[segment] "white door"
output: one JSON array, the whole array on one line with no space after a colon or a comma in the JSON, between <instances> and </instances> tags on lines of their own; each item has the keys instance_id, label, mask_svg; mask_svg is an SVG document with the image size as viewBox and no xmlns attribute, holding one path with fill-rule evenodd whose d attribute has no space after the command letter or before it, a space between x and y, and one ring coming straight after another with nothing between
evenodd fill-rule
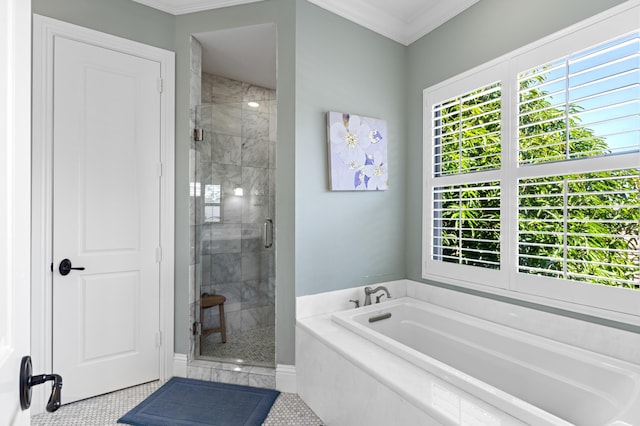
<instances>
[{"instance_id":1,"label":"white door","mask_svg":"<svg viewBox=\"0 0 640 426\"><path fill-rule=\"evenodd\" d=\"M53 370L63 378L62 404L145 382L159 378L159 316L160 266L158 257L160 230L160 64L155 61L58 36L55 40L53 124ZM60 272L60 264L67 258L74 268L65 275Z\"/></svg>"},{"instance_id":2,"label":"white door","mask_svg":"<svg viewBox=\"0 0 640 426\"><path fill-rule=\"evenodd\" d=\"M30 3L22 0L3 0L0 4L0 425L29 425L29 411L21 411L18 397L20 360L23 356L29 355L30 333L29 295L30 289L30 101Z\"/></svg>"}]
</instances>

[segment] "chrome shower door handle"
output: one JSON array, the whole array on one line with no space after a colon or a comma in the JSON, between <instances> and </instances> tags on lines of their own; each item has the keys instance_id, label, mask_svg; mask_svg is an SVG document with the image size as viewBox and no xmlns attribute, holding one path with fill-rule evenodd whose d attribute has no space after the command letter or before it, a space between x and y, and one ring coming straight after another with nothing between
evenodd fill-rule
<instances>
[{"instance_id":1,"label":"chrome shower door handle","mask_svg":"<svg viewBox=\"0 0 640 426\"><path fill-rule=\"evenodd\" d=\"M264 233L263 231L264 239L264 248L271 248L273 245L274 236L273 223L272 219L268 218L267 218L264 223Z\"/></svg>"}]
</instances>

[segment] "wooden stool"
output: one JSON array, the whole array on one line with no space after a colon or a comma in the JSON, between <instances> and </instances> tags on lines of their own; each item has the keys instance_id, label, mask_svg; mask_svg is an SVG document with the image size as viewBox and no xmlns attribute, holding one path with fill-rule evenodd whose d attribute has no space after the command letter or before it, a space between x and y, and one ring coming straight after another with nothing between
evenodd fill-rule
<instances>
[{"instance_id":1,"label":"wooden stool","mask_svg":"<svg viewBox=\"0 0 640 426\"><path fill-rule=\"evenodd\" d=\"M226 343L226 331L224 309L224 302L226 301L226 297L219 295L208 295L201 297L200 312L200 319L202 326L202 332L200 338L200 344L202 348L204 339L212 333L221 333L222 343ZM207 309L215 306L219 307L220 326L218 327L207 329L205 327L205 309Z\"/></svg>"}]
</instances>

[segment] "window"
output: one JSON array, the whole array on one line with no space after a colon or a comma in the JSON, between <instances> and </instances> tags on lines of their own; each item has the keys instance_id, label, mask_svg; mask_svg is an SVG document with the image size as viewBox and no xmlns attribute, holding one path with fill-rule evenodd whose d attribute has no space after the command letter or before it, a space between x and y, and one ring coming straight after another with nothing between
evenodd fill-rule
<instances>
[{"instance_id":1,"label":"window","mask_svg":"<svg viewBox=\"0 0 640 426\"><path fill-rule=\"evenodd\" d=\"M640 33L634 32L550 63L544 64L518 74L518 104L519 158L520 164L530 164L638 151L640 99L639 76Z\"/></svg>"},{"instance_id":2,"label":"window","mask_svg":"<svg viewBox=\"0 0 640 426\"><path fill-rule=\"evenodd\" d=\"M553 176L519 180L518 232L519 260L519 272L605 285L639 289L639 279L638 246L640 206L640 176L637 169L628 169L580 174Z\"/></svg>"},{"instance_id":3,"label":"window","mask_svg":"<svg viewBox=\"0 0 640 426\"><path fill-rule=\"evenodd\" d=\"M640 291L640 34L636 25L640 10L628 7L623 13L618 11L587 25L501 58L486 66L425 90L425 163L426 177L424 199L423 277L467 285L480 285L639 315Z\"/></svg>"},{"instance_id":4,"label":"window","mask_svg":"<svg viewBox=\"0 0 640 426\"><path fill-rule=\"evenodd\" d=\"M499 182L482 182L477 184L454 185L446 187L437 187L433 189L434 197L433 209L434 213L434 225L433 258L441 261L495 269L500 269L499 239L500 235L500 191Z\"/></svg>"},{"instance_id":5,"label":"window","mask_svg":"<svg viewBox=\"0 0 640 426\"><path fill-rule=\"evenodd\" d=\"M476 182L477 172L499 170L501 165L501 83L495 82L480 88L446 100L433 107L434 138L433 175L444 183L459 181L464 183L433 187L434 236L432 258L447 262L499 269L500 209L500 186L498 181Z\"/></svg>"},{"instance_id":6,"label":"window","mask_svg":"<svg viewBox=\"0 0 640 426\"><path fill-rule=\"evenodd\" d=\"M204 194L204 222L221 222L221 184L206 184Z\"/></svg>"},{"instance_id":7,"label":"window","mask_svg":"<svg viewBox=\"0 0 640 426\"><path fill-rule=\"evenodd\" d=\"M496 169L500 168L501 142L501 86L499 82L445 101L433 108L435 154L434 161L434 176L442 176Z\"/></svg>"}]
</instances>

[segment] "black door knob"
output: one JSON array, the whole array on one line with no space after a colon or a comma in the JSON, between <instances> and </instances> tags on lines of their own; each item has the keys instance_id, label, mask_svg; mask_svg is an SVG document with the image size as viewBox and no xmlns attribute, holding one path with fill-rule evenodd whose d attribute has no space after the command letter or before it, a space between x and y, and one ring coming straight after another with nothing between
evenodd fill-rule
<instances>
[{"instance_id":1,"label":"black door knob","mask_svg":"<svg viewBox=\"0 0 640 426\"><path fill-rule=\"evenodd\" d=\"M59 271L61 275L66 276L64 275L68 275L71 270L85 270L85 268L83 267L72 267L72 262L68 259L63 259L60 263L59 267Z\"/></svg>"}]
</instances>

